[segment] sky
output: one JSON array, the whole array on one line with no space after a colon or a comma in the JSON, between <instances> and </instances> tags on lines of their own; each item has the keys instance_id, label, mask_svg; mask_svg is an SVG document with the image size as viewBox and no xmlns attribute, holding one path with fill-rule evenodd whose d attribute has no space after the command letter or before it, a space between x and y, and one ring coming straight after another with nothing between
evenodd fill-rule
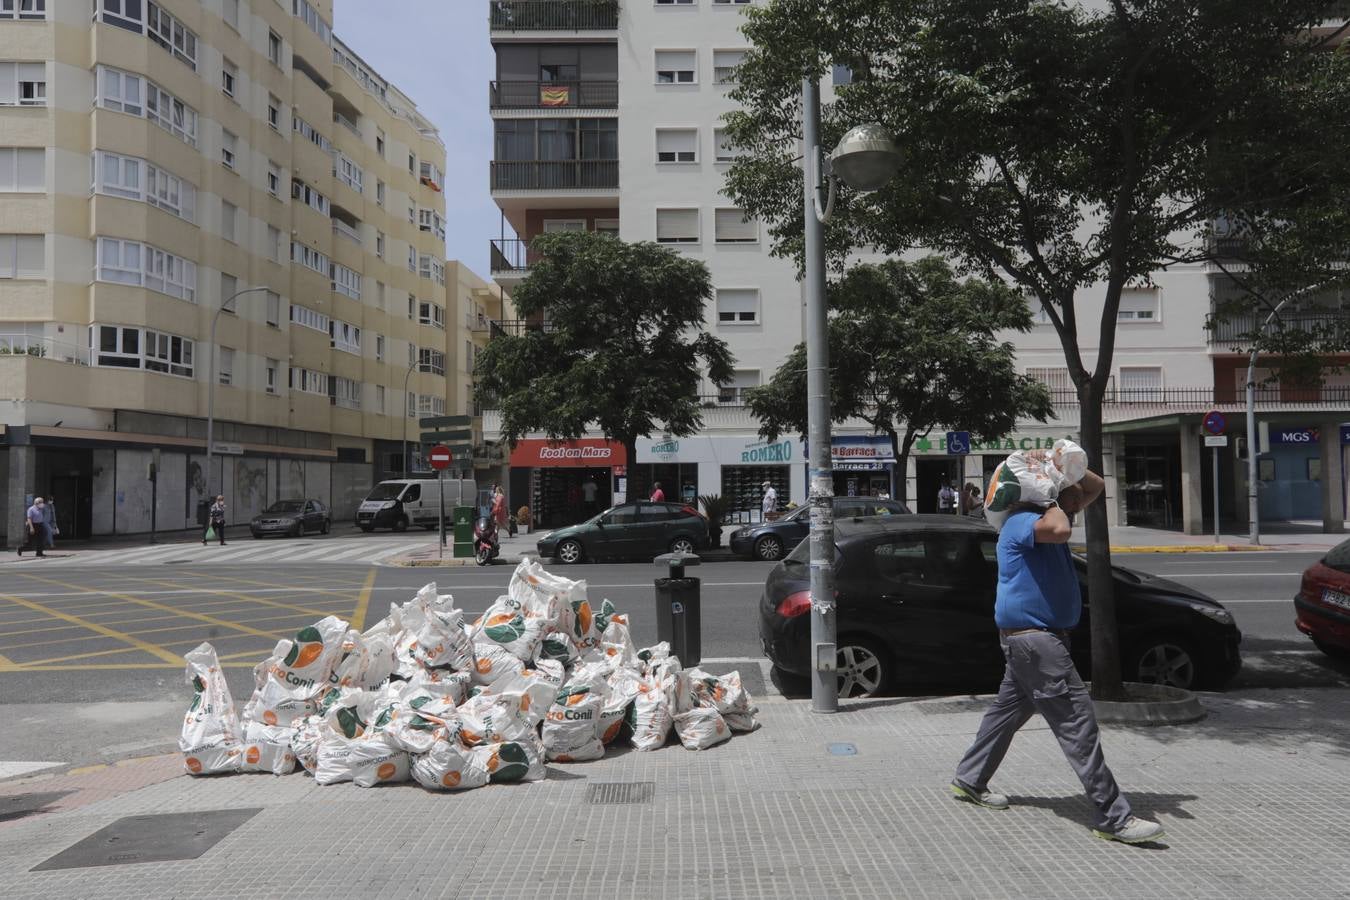
<instances>
[{"instance_id":1,"label":"sky","mask_svg":"<svg viewBox=\"0 0 1350 900\"><path fill-rule=\"evenodd\" d=\"M446 203L447 257L465 262L478 276L489 280L488 253L489 240L500 233L500 215L489 194L489 163L492 152L492 128L487 99L495 63L488 35L488 0L334 0L334 28L336 35L387 80L397 86L437 128L446 147Z\"/></svg>"}]
</instances>

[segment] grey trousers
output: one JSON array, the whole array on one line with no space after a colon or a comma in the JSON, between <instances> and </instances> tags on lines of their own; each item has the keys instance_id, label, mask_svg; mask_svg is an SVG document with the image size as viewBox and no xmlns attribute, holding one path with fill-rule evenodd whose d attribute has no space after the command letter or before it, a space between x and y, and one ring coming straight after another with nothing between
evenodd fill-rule
<instances>
[{"instance_id":1,"label":"grey trousers","mask_svg":"<svg viewBox=\"0 0 1350 900\"><path fill-rule=\"evenodd\" d=\"M1067 639L1056 633L1036 631L1013 635L1001 641L1007 665L1000 691L982 721L977 737L956 770L956 780L967 787L983 791L1002 761L1016 732L1038 711L1045 719L1099 814L1095 827L1112 832L1120 828L1132 813L1105 761L1099 731L1090 697L1071 660Z\"/></svg>"}]
</instances>

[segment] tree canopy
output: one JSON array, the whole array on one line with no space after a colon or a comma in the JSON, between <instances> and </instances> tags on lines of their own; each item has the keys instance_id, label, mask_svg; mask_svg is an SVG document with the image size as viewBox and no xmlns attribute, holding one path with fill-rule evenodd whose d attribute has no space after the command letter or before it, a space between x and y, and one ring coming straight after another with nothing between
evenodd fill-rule
<instances>
[{"instance_id":1,"label":"tree canopy","mask_svg":"<svg viewBox=\"0 0 1350 900\"><path fill-rule=\"evenodd\" d=\"M931 256L914 263L889 260L878 265L859 265L828 287L831 410L836 423L857 416L888 437L902 474L915 441L940 425L971 432L980 441L1006 436L1023 417L1045 421L1053 412L1046 386L1016 371L1013 344L998 339L1001 331L1027 332L1033 323L1024 296L1001 281L959 278L941 257ZM772 441L785 431L807 432L806 348L800 343L766 385L750 390L747 402L764 436ZM907 501L907 480L899 477L896 498Z\"/></svg>"},{"instance_id":2,"label":"tree canopy","mask_svg":"<svg viewBox=\"0 0 1350 900\"><path fill-rule=\"evenodd\" d=\"M1345 280L1350 217L1343 201L1350 186L1350 55L1329 51L1345 34L1344 19L1326 27L1329 0L1099 0L1091 5L1063 0L774 0L748 10L744 32L754 46L740 66L733 96L744 108L728 117L729 138L744 152L728 174L727 191L745 210L769 223L777 252L800 259L803 245L800 167L800 80L843 65L851 74L822 115L823 144L830 147L850 126L876 120L892 131L905 158L896 179L871 195L842 190L825 240L837 268L852 249L871 246L889 254L920 246L943 253L966 272L1006 278L1040 302L1056 328L1080 402L1082 439L1094 470L1102 467L1102 401L1111 376L1121 290L1173 264L1211 264L1228 267L1257 288L1252 297ZM1094 691L1101 698L1121 691L1105 505L1097 502L1086 511L1093 631ZM1078 298L1089 291L1104 301L1089 368L1079 343ZM1245 244L1241 262L1229 267L1214 223L1238 226Z\"/></svg>"},{"instance_id":3,"label":"tree canopy","mask_svg":"<svg viewBox=\"0 0 1350 900\"><path fill-rule=\"evenodd\" d=\"M503 437L513 443L529 432L540 431L557 440L576 439L595 426L609 439L624 445L633 461L636 439L659 430L686 436L701 428L699 388L705 374L714 383L730 381L732 360L724 342L701 330L711 287L706 265L650 242L627 243L603 234L566 232L539 236L531 246L539 259L511 297L518 314L531 325L492 339L475 364L475 391L479 402L500 408Z\"/></svg>"}]
</instances>

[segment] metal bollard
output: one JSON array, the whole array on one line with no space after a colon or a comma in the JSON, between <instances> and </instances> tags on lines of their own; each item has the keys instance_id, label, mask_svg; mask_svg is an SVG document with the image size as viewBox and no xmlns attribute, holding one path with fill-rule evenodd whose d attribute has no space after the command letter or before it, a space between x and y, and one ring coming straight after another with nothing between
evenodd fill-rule
<instances>
[{"instance_id":1,"label":"metal bollard","mask_svg":"<svg viewBox=\"0 0 1350 900\"><path fill-rule=\"evenodd\" d=\"M700 565L700 557L692 554L667 553L654 558L655 564L668 566L669 576L655 580L657 636L659 640L670 643L672 654L678 657L685 668L697 665L701 658L701 603L699 578L685 577L685 566Z\"/></svg>"}]
</instances>

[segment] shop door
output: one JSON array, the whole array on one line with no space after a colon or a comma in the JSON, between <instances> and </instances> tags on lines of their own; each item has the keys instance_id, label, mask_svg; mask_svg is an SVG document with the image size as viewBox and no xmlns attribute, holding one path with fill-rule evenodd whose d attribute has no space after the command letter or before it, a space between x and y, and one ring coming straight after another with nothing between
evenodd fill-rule
<instances>
[{"instance_id":1,"label":"shop door","mask_svg":"<svg viewBox=\"0 0 1350 900\"><path fill-rule=\"evenodd\" d=\"M920 514L931 514L938 513L938 495L944 477L954 481L956 471L954 462L946 458L933 460L921 459L916 462L916 496L908 499L910 507Z\"/></svg>"}]
</instances>

